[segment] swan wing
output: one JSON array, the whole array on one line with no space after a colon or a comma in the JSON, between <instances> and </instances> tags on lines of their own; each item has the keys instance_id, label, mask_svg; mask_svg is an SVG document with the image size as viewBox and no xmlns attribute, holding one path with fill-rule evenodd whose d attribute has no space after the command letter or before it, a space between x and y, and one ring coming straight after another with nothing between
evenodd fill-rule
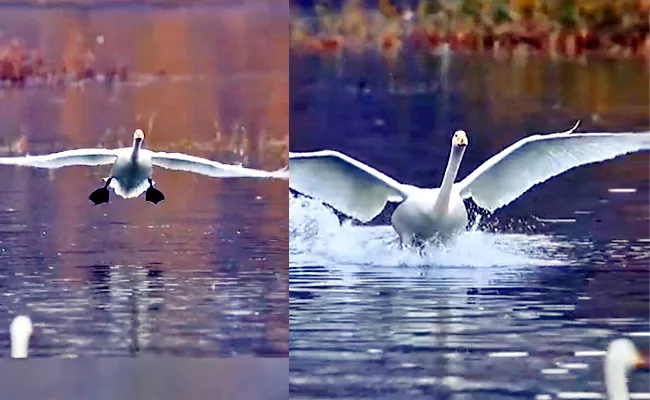
<instances>
[{"instance_id":1,"label":"swan wing","mask_svg":"<svg viewBox=\"0 0 650 400\"><path fill-rule=\"evenodd\" d=\"M241 177L264 178L273 178L288 179L288 172L286 168L276 171L267 171L248 168L236 165L223 164L218 162L199 157L178 153L152 152L151 159L153 165L172 170L185 171L216 178L234 178Z\"/></svg>"},{"instance_id":2,"label":"swan wing","mask_svg":"<svg viewBox=\"0 0 650 400\"><path fill-rule=\"evenodd\" d=\"M290 152L289 158L290 178L289 184L292 189L303 194L313 197L330 205L345 214L365 222L370 221L380 213L388 201L395 202L403 201L407 196L408 188L393 179L374 169L348 156L338 152L329 150L323 150L314 152L294 153Z\"/></svg>"},{"instance_id":3,"label":"swan wing","mask_svg":"<svg viewBox=\"0 0 650 400\"><path fill-rule=\"evenodd\" d=\"M0 157L0 165L13 165L52 169L75 165L92 166L111 164L114 163L118 156L118 150L98 149L78 149L70 150L44 155L29 155L18 157Z\"/></svg>"},{"instance_id":4,"label":"swan wing","mask_svg":"<svg viewBox=\"0 0 650 400\"><path fill-rule=\"evenodd\" d=\"M508 204L536 185L573 168L586 164L600 162L629 153L650 149L650 132L634 133L575 133L571 131L553 134L529 136L511 145L488 160L456 185L463 199L471 197L480 207L493 211Z\"/></svg>"}]
</instances>

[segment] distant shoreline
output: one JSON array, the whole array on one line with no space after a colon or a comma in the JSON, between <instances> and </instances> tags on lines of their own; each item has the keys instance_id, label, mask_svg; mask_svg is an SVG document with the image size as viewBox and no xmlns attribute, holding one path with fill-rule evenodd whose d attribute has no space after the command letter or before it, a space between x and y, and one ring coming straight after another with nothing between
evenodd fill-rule
<instances>
[{"instance_id":1,"label":"distant shoreline","mask_svg":"<svg viewBox=\"0 0 650 400\"><path fill-rule=\"evenodd\" d=\"M350 0L338 10L318 4L313 10L297 7L292 8L291 29L291 46L293 50L310 53L334 53L344 50L357 51L371 49L394 56L404 48L419 51L478 53L490 54L499 58L515 55L533 55L540 54L555 58L580 60L586 55L595 55L607 59L641 59L650 62L650 35L649 12L643 0L635 10L613 11L605 6L605 10L592 10L577 8L571 11L527 8L516 10L496 6L494 2L485 9L471 12L454 3L441 1L443 5L434 10L428 9L430 2L422 0L415 9L391 4L388 0L379 0L379 6L374 8L362 6L360 1Z\"/></svg>"}]
</instances>

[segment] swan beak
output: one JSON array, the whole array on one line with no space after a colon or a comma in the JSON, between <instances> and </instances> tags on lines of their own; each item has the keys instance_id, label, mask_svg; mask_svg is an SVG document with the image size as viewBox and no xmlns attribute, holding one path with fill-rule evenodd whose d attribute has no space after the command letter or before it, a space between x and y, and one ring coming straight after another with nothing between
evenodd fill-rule
<instances>
[{"instance_id":1,"label":"swan beak","mask_svg":"<svg viewBox=\"0 0 650 400\"><path fill-rule=\"evenodd\" d=\"M465 131L459 130L454 133L453 140L454 145L458 146L459 147L466 147L468 144L468 140L467 135Z\"/></svg>"},{"instance_id":2,"label":"swan beak","mask_svg":"<svg viewBox=\"0 0 650 400\"><path fill-rule=\"evenodd\" d=\"M647 351L642 353L641 352L639 353L635 364L635 368L641 370L650 370L650 352Z\"/></svg>"}]
</instances>

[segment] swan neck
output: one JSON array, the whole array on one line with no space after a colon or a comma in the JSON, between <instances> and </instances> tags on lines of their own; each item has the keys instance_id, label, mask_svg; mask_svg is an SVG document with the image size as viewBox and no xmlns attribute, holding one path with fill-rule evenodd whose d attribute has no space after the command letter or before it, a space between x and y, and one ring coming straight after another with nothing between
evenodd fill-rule
<instances>
[{"instance_id":1,"label":"swan neck","mask_svg":"<svg viewBox=\"0 0 650 400\"><path fill-rule=\"evenodd\" d=\"M135 160L137 159L141 146L142 141L135 140L133 144L132 153L132 159Z\"/></svg>"},{"instance_id":2,"label":"swan neck","mask_svg":"<svg viewBox=\"0 0 650 400\"><path fill-rule=\"evenodd\" d=\"M437 198L434 204L434 211L445 211L447 210L453 185L456 179L465 148L460 146L452 145L449 158Z\"/></svg>"},{"instance_id":3,"label":"swan neck","mask_svg":"<svg viewBox=\"0 0 650 400\"><path fill-rule=\"evenodd\" d=\"M629 400L629 391L627 381L626 372L623 366L613 360L606 360L605 371L605 381L607 392L608 400Z\"/></svg>"},{"instance_id":4,"label":"swan neck","mask_svg":"<svg viewBox=\"0 0 650 400\"><path fill-rule=\"evenodd\" d=\"M11 358L26 358L28 355L28 349L29 335L15 335L11 340Z\"/></svg>"}]
</instances>

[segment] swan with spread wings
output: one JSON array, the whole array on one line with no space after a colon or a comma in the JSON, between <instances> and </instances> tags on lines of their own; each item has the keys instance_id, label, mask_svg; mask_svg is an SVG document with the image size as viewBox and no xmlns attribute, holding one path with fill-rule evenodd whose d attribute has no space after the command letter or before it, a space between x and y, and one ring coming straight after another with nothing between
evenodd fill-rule
<instances>
[{"instance_id":1,"label":"swan with spread wings","mask_svg":"<svg viewBox=\"0 0 650 400\"><path fill-rule=\"evenodd\" d=\"M94 166L113 164L109 177L105 179L105 184L91 193L89 199L96 205L109 202L109 187L113 188L116 194L124 198L135 198L145 192L145 200L157 204L165 198L162 192L155 188L152 176L153 166L196 173L202 175L219 178L273 178L288 179L288 173L286 169L275 171L266 171L225 164L199 157L178 153L155 152L142 147L144 140L144 132L140 129L135 129L133 137L133 145L129 147L114 149L90 148L69 150L50 154L18 157L0 157L0 165L14 165L52 169L76 165Z\"/></svg>"},{"instance_id":2,"label":"swan with spread wings","mask_svg":"<svg viewBox=\"0 0 650 400\"><path fill-rule=\"evenodd\" d=\"M470 198L479 206L491 212L509 204L534 186L575 167L587 164L600 162L626 154L650 149L650 132L632 133L576 133L579 121L569 130L561 133L534 135L521 139L490 158L461 181L456 182L458 170L468 143L467 133L461 130L455 132L452 138L450 156L439 188L421 188L401 183L369 166L344 154L331 150L297 153L291 151L289 159L290 176L289 181L291 189L326 203L344 214L364 222L370 221L382 211L387 202L396 202L400 203L392 214L391 221L403 244L408 245L432 240L444 243L465 229L468 222L467 211L463 200Z\"/></svg>"}]
</instances>

